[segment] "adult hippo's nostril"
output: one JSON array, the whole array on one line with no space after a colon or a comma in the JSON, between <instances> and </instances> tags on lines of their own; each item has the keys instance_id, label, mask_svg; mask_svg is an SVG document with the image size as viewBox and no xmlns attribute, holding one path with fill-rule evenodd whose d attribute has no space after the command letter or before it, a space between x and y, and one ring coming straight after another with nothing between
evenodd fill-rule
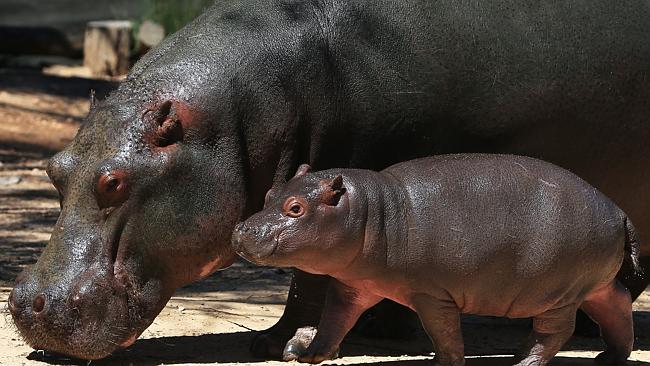
<instances>
[{"instance_id":1,"label":"adult hippo's nostril","mask_svg":"<svg viewBox=\"0 0 650 366\"><path fill-rule=\"evenodd\" d=\"M45 310L46 302L46 298L44 294L38 294L34 299L32 305L32 311L36 314L41 314Z\"/></svg>"}]
</instances>

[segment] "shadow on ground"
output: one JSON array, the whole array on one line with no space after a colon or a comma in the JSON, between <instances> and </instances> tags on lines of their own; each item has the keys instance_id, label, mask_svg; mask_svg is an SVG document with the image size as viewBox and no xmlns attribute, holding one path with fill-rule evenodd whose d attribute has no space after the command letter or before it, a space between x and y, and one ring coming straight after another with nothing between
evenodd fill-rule
<instances>
[{"instance_id":1,"label":"shadow on ground","mask_svg":"<svg viewBox=\"0 0 650 366\"><path fill-rule=\"evenodd\" d=\"M147 366L152 365L198 363L252 363L264 361L251 355L248 348L256 332L242 332L188 336L162 337L138 340L133 346L101 361L93 362L94 365L103 365L126 364ZM517 346L524 338L528 330L528 322L524 320L511 320L496 318L465 317L463 324L463 331L466 341L467 365L486 366L511 365L511 358L491 355L513 355ZM398 340L376 340L354 336L348 337L342 348L341 355L346 357L363 356L416 356L429 355L433 349L423 333L418 335L417 339L408 341ZM634 314L637 334L635 349L650 350L650 312L641 311ZM600 338L575 337L562 349L577 351L601 351L603 347ZM78 364L85 365L86 361L77 361L41 353L33 352L28 358L52 364ZM551 365L593 365L593 360L589 358L560 356L553 361ZM367 365L402 365L409 366L430 365L430 360L384 361L376 363L363 363ZM628 362L628 365L648 365L643 362ZM355 364L353 360L345 364ZM472 356L489 356L479 358Z\"/></svg>"},{"instance_id":2,"label":"shadow on ground","mask_svg":"<svg viewBox=\"0 0 650 366\"><path fill-rule=\"evenodd\" d=\"M487 358L470 358L466 360L466 366L509 366L513 365L513 359L510 357L491 357ZM590 358L572 357L560 356L554 359L548 366L594 366L594 361ZM395 361L384 361L373 363L363 363L364 366L379 366L383 365L396 366L431 366L432 364L430 360L397 360ZM635 366L648 365L648 363L636 361L630 362L628 361L626 365L629 366ZM347 365L355 365L351 363Z\"/></svg>"}]
</instances>

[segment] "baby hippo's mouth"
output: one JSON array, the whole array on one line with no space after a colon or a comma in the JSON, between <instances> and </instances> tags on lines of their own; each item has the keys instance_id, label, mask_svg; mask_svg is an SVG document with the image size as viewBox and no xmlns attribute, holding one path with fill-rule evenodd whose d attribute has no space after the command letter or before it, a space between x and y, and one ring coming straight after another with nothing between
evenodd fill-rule
<instances>
[{"instance_id":1,"label":"baby hippo's mouth","mask_svg":"<svg viewBox=\"0 0 650 366\"><path fill-rule=\"evenodd\" d=\"M232 237L232 246L236 253L248 261L258 264L266 264L265 260L272 256L276 251L279 245L279 237L282 232L278 232L271 236L270 240L263 237L261 241L258 234L257 236L254 230L248 227L243 223L239 223L234 229Z\"/></svg>"}]
</instances>

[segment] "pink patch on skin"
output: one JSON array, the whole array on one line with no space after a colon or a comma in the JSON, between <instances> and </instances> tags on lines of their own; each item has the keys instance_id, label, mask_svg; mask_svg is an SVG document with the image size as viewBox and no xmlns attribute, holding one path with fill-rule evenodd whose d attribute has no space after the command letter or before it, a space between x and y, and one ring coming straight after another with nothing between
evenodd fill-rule
<instances>
[{"instance_id":1,"label":"pink patch on skin","mask_svg":"<svg viewBox=\"0 0 650 366\"><path fill-rule=\"evenodd\" d=\"M222 259L218 258L214 260L205 265L201 268L200 275L199 273L200 278L204 278L211 274L216 270L218 265L221 260Z\"/></svg>"},{"instance_id":2,"label":"pink patch on skin","mask_svg":"<svg viewBox=\"0 0 650 366\"><path fill-rule=\"evenodd\" d=\"M176 116L180 121L184 129L185 129L195 124L203 118L203 113L193 108L190 104L185 101L170 98L168 99L163 99L159 102L145 104L141 116L146 119L147 112L155 111L166 101L170 101L176 113ZM154 121L149 120L149 124Z\"/></svg>"},{"instance_id":3,"label":"pink patch on skin","mask_svg":"<svg viewBox=\"0 0 650 366\"><path fill-rule=\"evenodd\" d=\"M237 257L230 247L230 241L216 246L222 249L210 255L212 259L207 263L199 268L198 273L198 279L203 279L216 271L230 266L235 261ZM214 229L218 226L215 222L215 218L209 217L201 217L197 218L197 223L202 233L210 233L209 235L213 237L218 236L211 233L216 233Z\"/></svg>"},{"instance_id":4,"label":"pink patch on skin","mask_svg":"<svg viewBox=\"0 0 650 366\"><path fill-rule=\"evenodd\" d=\"M193 125L202 117L201 113L192 108L187 102L176 100L172 100L172 103L175 108L177 116L185 129Z\"/></svg>"},{"instance_id":5,"label":"pink patch on skin","mask_svg":"<svg viewBox=\"0 0 650 366\"><path fill-rule=\"evenodd\" d=\"M135 334L131 336L131 337L121 344L121 347L126 348L132 345L138 339L138 335L136 334Z\"/></svg>"},{"instance_id":6,"label":"pink patch on skin","mask_svg":"<svg viewBox=\"0 0 650 366\"><path fill-rule=\"evenodd\" d=\"M229 267L234 261L236 257L233 255L232 259L225 262L223 258L217 258L203 266L200 271L199 275L199 279L203 279L216 271L223 268Z\"/></svg>"}]
</instances>

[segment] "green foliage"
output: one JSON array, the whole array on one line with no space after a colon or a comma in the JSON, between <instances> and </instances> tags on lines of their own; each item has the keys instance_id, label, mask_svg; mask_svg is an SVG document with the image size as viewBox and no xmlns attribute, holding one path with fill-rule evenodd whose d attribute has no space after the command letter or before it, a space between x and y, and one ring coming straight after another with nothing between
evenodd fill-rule
<instances>
[{"instance_id":1,"label":"green foliage","mask_svg":"<svg viewBox=\"0 0 650 366\"><path fill-rule=\"evenodd\" d=\"M199 15L208 7L213 4L215 0L145 0L145 5L144 20L151 20L162 25L168 35L179 29Z\"/></svg>"}]
</instances>

